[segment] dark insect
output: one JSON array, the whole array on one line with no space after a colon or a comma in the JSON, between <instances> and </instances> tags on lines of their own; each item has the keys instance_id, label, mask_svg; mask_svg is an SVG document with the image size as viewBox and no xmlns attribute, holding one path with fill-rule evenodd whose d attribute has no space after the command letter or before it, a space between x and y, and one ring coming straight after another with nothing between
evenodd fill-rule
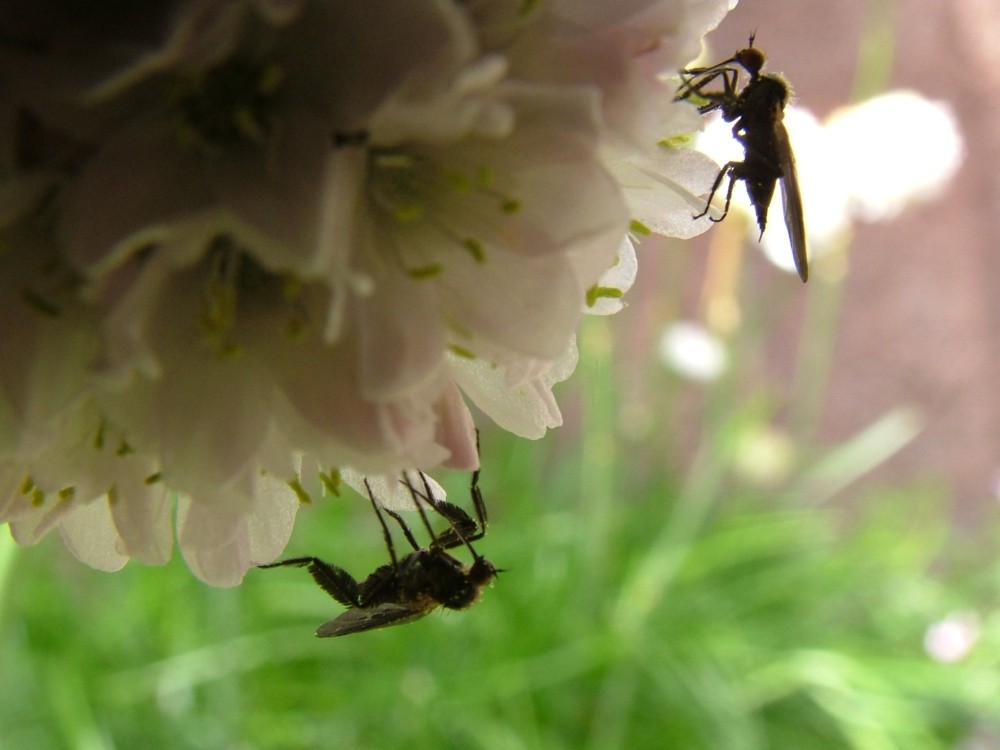
<instances>
[{"instance_id":1,"label":"dark insect","mask_svg":"<svg viewBox=\"0 0 1000 750\"><path fill-rule=\"evenodd\" d=\"M681 70L682 82L674 99L700 101L699 112L721 111L724 121L733 123L732 133L745 150L744 161L730 161L723 166L713 185L704 211L692 217L697 219L707 214L713 198L728 174L729 178L723 214L717 219L710 216L711 221L721 221L728 213L735 182L743 179L755 212L761 237L765 228L768 208L773 197L776 181L781 180L785 222L796 269L803 282L808 280L808 263L803 211L794 158L787 131L783 123L783 113L789 97L789 85L778 75L761 73L765 60L764 54L753 46L754 38L751 34L748 47L738 51L729 59L708 67ZM750 76L742 91L737 91L740 67ZM708 85L721 79L722 90L707 90Z\"/></svg>"},{"instance_id":2,"label":"dark insect","mask_svg":"<svg viewBox=\"0 0 1000 750\"><path fill-rule=\"evenodd\" d=\"M371 504L380 523L391 562L379 567L360 583L344 570L314 557L300 557L260 566L266 568L285 566L306 567L320 587L348 609L336 618L321 625L315 633L320 637L339 636L401 624L422 618L438 607L460 610L468 608L478 601L482 588L492 583L499 571L494 565L476 552L471 543L483 537L487 526L486 509L478 485L479 469L473 473L470 490L477 517L474 521L464 510L435 496L425 475L421 471L422 489L414 486L409 476L404 473L402 481L407 487L431 540L427 548L420 546L402 517L393 510L380 507L367 480L365 484ZM394 518L414 551L398 560L391 533L382 513ZM439 534L434 533L424 509L425 504L449 521L449 528ZM446 551L463 545L472 553L473 563L467 566Z\"/></svg>"}]
</instances>

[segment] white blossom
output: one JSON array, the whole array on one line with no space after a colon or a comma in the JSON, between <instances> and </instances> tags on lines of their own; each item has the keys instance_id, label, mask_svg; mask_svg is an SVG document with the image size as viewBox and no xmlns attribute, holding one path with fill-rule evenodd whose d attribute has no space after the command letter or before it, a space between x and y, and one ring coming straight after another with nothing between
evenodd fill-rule
<instances>
[{"instance_id":1,"label":"white blossom","mask_svg":"<svg viewBox=\"0 0 1000 750\"><path fill-rule=\"evenodd\" d=\"M685 377L699 381L710 381L719 378L725 371L728 365L729 357L723 341L699 324L688 321L678 321L667 327L661 335L659 346L659 352L662 363L672 370Z\"/></svg>"},{"instance_id":2,"label":"white blossom","mask_svg":"<svg viewBox=\"0 0 1000 750\"><path fill-rule=\"evenodd\" d=\"M19 1L0 9L0 229L6 272L0 280L4 340L0 358L0 514L18 541L29 545L55 529L78 558L101 569L116 570L132 558L159 565L170 557L174 534L193 573L212 584L235 585L250 566L281 554L306 488L339 472L394 477L407 467L472 469L479 460L467 398L504 429L535 439L562 422L551 388L576 368L575 332L583 313L615 313L636 276L636 245L650 230L688 237L708 226L689 217L712 172L697 152L664 145L691 128L690 107L672 102L671 75L727 10L722 0L524 3L519 0L329 0L170 0L94 9L64 0ZM387 478L376 493L398 505Z\"/></svg>"},{"instance_id":3,"label":"white blossom","mask_svg":"<svg viewBox=\"0 0 1000 750\"><path fill-rule=\"evenodd\" d=\"M970 611L951 612L944 618L929 626L924 636L924 648L928 655L936 661L944 663L955 663L965 658L975 647L981 637L982 625L977 613Z\"/></svg>"}]
</instances>

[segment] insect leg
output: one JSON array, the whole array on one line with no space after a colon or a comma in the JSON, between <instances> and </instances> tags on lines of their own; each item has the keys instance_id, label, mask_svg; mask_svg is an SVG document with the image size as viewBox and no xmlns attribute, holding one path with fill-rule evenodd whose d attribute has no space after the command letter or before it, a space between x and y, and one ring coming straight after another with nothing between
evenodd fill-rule
<instances>
[{"instance_id":1,"label":"insect leg","mask_svg":"<svg viewBox=\"0 0 1000 750\"><path fill-rule=\"evenodd\" d=\"M482 537L485 531L461 508L451 503L436 498L432 498L428 503L437 512L449 522L450 526L434 538L434 545L446 549L451 549L462 545L467 541L473 541ZM418 490L417 495L422 500L428 500Z\"/></svg>"},{"instance_id":2,"label":"insect leg","mask_svg":"<svg viewBox=\"0 0 1000 750\"><path fill-rule=\"evenodd\" d=\"M722 215L717 219L710 216L709 219L714 222L720 222L724 220L728 214L736 180L745 178L740 168L744 166L744 162L731 162L727 164L730 178L723 211Z\"/></svg>"},{"instance_id":3,"label":"insect leg","mask_svg":"<svg viewBox=\"0 0 1000 750\"><path fill-rule=\"evenodd\" d=\"M420 515L423 523L433 544L436 544L436 536L431 526L428 518L421 502L421 498L433 507L441 501L434 497L426 476L423 471L417 471L422 480L427 494L423 496L413 485L408 474L404 473L404 482L408 489L413 500L414 504Z\"/></svg>"},{"instance_id":4,"label":"insect leg","mask_svg":"<svg viewBox=\"0 0 1000 750\"><path fill-rule=\"evenodd\" d=\"M726 77L731 69L724 67L717 69L690 69L681 71L682 82L673 101L685 100L693 96L702 96L702 89L720 76Z\"/></svg>"},{"instance_id":5,"label":"insect leg","mask_svg":"<svg viewBox=\"0 0 1000 750\"><path fill-rule=\"evenodd\" d=\"M418 491L413 485L408 475L404 474L405 482L410 492L417 509L432 541L431 546L443 549L450 549L464 544L476 560L480 560L481 556L474 549L461 531L460 526L475 529L476 523L460 508L435 497L431 488L426 474L418 472L423 482L425 494ZM452 528L440 535L435 535L423 506L421 499L428 504L448 520ZM455 539L448 537L453 531Z\"/></svg>"},{"instance_id":6,"label":"insect leg","mask_svg":"<svg viewBox=\"0 0 1000 750\"><path fill-rule=\"evenodd\" d=\"M477 468L472 475L470 487L470 493L477 516L479 527L478 531L472 536L466 536L467 541L473 541L477 540L485 535L488 522L486 507L478 484L480 473L480 468ZM479 433L477 428L476 435L477 455L481 455L479 441Z\"/></svg>"},{"instance_id":7,"label":"insect leg","mask_svg":"<svg viewBox=\"0 0 1000 750\"><path fill-rule=\"evenodd\" d=\"M274 563L259 565L260 568L271 568L287 566L306 567L318 585L335 600L347 607L360 607L360 593L358 583L349 573L338 567L334 566L314 557L301 557L289 559Z\"/></svg>"},{"instance_id":8,"label":"insect leg","mask_svg":"<svg viewBox=\"0 0 1000 750\"><path fill-rule=\"evenodd\" d=\"M728 213L730 201L732 195L734 183L736 178L734 172L743 162L729 161L720 170L713 184L708 197L705 208L702 212L693 216L692 219L698 219L708 214L713 199L727 174L730 176L730 182L727 191L727 198L722 216L718 219L708 217L714 222L722 221Z\"/></svg>"},{"instance_id":9,"label":"insect leg","mask_svg":"<svg viewBox=\"0 0 1000 750\"><path fill-rule=\"evenodd\" d=\"M466 536L467 541L475 541L481 538L485 535L488 521L484 501L478 485L478 469L474 474L470 491L477 516L478 524L478 529L472 534Z\"/></svg>"},{"instance_id":10,"label":"insect leg","mask_svg":"<svg viewBox=\"0 0 1000 750\"><path fill-rule=\"evenodd\" d=\"M398 568L398 562L391 534L379 507L367 478L365 478L364 483L370 498L371 504L382 528L384 538L390 557L393 568Z\"/></svg>"},{"instance_id":11,"label":"insect leg","mask_svg":"<svg viewBox=\"0 0 1000 750\"><path fill-rule=\"evenodd\" d=\"M478 468L471 475L470 494L477 518L475 521L460 507L432 496L428 498L418 492L419 496L426 501L449 522L451 528L447 529L436 537L435 543L445 549L451 549L480 539L485 535L488 521L485 505L478 483L480 472ZM477 429L476 434L477 455L479 452L479 433Z\"/></svg>"},{"instance_id":12,"label":"insect leg","mask_svg":"<svg viewBox=\"0 0 1000 750\"><path fill-rule=\"evenodd\" d=\"M404 535L415 551L421 549L407 524L399 514L388 508L382 508L383 511L395 519L401 528Z\"/></svg>"},{"instance_id":13,"label":"insect leg","mask_svg":"<svg viewBox=\"0 0 1000 750\"><path fill-rule=\"evenodd\" d=\"M474 558L478 561L482 559L472 546L468 537L462 530L471 531L477 540L484 535L486 529L477 530L475 522L461 509L434 497L426 476L422 474L429 504L450 522L451 527L449 531L454 533L457 541L451 540L447 531L433 540L439 546L445 546L438 540L445 538L447 545L443 548L448 549L463 545L467 547ZM478 491L478 469L473 479L475 490ZM415 502L419 493L414 493Z\"/></svg>"},{"instance_id":14,"label":"insect leg","mask_svg":"<svg viewBox=\"0 0 1000 750\"><path fill-rule=\"evenodd\" d=\"M701 115L722 108L724 111L737 100L736 87L738 79L738 70L723 62L718 69L706 69L705 74L699 74L685 79L673 101L685 100L695 96L708 102L699 106L698 110ZM723 87L722 91L704 91L706 87L721 76ZM682 71L682 75L688 71Z\"/></svg>"},{"instance_id":15,"label":"insect leg","mask_svg":"<svg viewBox=\"0 0 1000 750\"><path fill-rule=\"evenodd\" d=\"M400 482L407 487L415 501L417 508L423 512L422 502L429 505L449 522L450 527L436 536L429 528L429 533L432 538L432 545L445 549L451 549L461 545L470 537L477 539L483 536L477 524L462 508L436 497L431 490L424 474L419 472L424 479L425 492L417 490L404 472L404 479ZM397 521L404 527L404 533L410 532L401 518L397 517ZM416 549L420 549L411 535L407 536ZM389 513L389 509L382 509Z\"/></svg>"}]
</instances>

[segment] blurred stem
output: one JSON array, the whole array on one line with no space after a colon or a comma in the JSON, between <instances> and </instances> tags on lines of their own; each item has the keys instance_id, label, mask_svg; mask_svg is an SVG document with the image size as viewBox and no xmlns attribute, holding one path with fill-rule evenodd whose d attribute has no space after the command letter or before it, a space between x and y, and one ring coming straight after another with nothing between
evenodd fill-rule
<instances>
[{"instance_id":1,"label":"blurred stem","mask_svg":"<svg viewBox=\"0 0 1000 750\"><path fill-rule=\"evenodd\" d=\"M805 444L812 442L819 428L831 367L843 293L843 281L849 267L849 254L853 234L848 230L836 238L815 263L816 270L807 299L793 403L792 426L794 436ZM852 101L860 101L886 90L890 82L895 58L895 0L875 0L868 6L859 47L855 78L852 88Z\"/></svg>"},{"instance_id":2,"label":"blurred stem","mask_svg":"<svg viewBox=\"0 0 1000 750\"><path fill-rule=\"evenodd\" d=\"M7 611L5 604L8 587L11 577L11 573L17 548L17 544L10 535L9 527L5 529L5 533L0 533L0 607Z\"/></svg>"},{"instance_id":3,"label":"blurred stem","mask_svg":"<svg viewBox=\"0 0 1000 750\"><path fill-rule=\"evenodd\" d=\"M44 664L44 673L46 688L46 694L51 702L57 722L68 747L84 750L107 750L113 746L103 735L96 719L94 708L91 704L87 681L75 664L68 664L56 658L49 658Z\"/></svg>"},{"instance_id":4,"label":"blurred stem","mask_svg":"<svg viewBox=\"0 0 1000 750\"><path fill-rule=\"evenodd\" d=\"M848 256L852 234L844 231L827 249L814 265L815 271L809 285L809 292L806 296L805 308L791 408L791 432L802 445L811 444L818 431L825 401L832 364L844 285L843 279L847 272Z\"/></svg>"},{"instance_id":5,"label":"blurred stem","mask_svg":"<svg viewBox=\"0 0 1000 750\"><path fill-rule=\"evenodd\" d=\"M896 0L873 0L868 7L859 45L856 73L852 89L851 101L859 102L885 91L890 82L895 58L895 20Z\"/></svg>"},{"instance_id":6,"label":"blurred stem","mask_svg":"<svg viewBox=\"0 0 1000 750\"><path fill-rule=\"evenodd\" d=\"M669 508L669 514L656 538L645 552L637 554L637 561L625 578L613 614L612 626L620 644L626 648L642 645L642 639L637 637L652 613L661 603L703 528L720 495L724 473L724 444L727 437L726 423L733 411L736 382L735 375L730 374L709 391L711 400L706 409L698 448L686 477L686 482Z\"/></svg>"},{"instance_id":7,"label":"blurred stem","mask_svg":"<svg viewBox=\"0 0 1000 750\"><path fill-rule=\"evenodd\" d=\"M590 723L591 727L588 747L594 750L607 750L626 746L629 719L634 705L638 681L638 675L632 661L623 660L613 667L603 682L595 704L595 709Z\"/></svg>"},{"instance_id":8,"label":"blurred stem","mask_svg":"<svg viewBox=\"0 0 1000 750\"><path fill-rule=\"evenodd\" d=\"M712 232L709 242L707 266L701 294L701 305L706 327L715 334L727 338L738 330L743 320L738 295L739 280L742 274L745 251L744 238L748 221L741 213L735 212L727 220L717 225Z\"/></svg>"},{"instance_id":9,"label":"blurred stem","mask_svg":"<svg viewBox=\"0 0 1000 750\"><path fill-rule=\"evenodd\" d=\"M615 468L618 464L616 432L617 392L614 374L614 342L609 321L602 316L590 316L581 328L579 337L580 365L579 381L588 387L582 396L583 404L582 446L578 496L581 516L582 581L588 590L593 592L602 590L607 568L608 540L614 536L615 510L617 503L615 492Z\"/></svg>"}]
</instances>

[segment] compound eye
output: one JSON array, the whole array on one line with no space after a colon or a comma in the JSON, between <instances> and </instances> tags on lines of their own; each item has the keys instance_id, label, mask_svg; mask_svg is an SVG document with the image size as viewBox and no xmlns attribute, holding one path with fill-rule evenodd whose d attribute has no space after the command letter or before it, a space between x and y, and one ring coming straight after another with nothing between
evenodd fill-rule
<instances>
[{"instance_id":1,"label":"compound eye","mask_svg":"<svg viewBox=\"0 0 1000 750\"><path fill-rule=\"evenodd\" d=\"M765 60L764 54L755 48L749 47L738 51L733 59L752 75L756 75L763 67Z\"/></svg>"}]
</instances>

